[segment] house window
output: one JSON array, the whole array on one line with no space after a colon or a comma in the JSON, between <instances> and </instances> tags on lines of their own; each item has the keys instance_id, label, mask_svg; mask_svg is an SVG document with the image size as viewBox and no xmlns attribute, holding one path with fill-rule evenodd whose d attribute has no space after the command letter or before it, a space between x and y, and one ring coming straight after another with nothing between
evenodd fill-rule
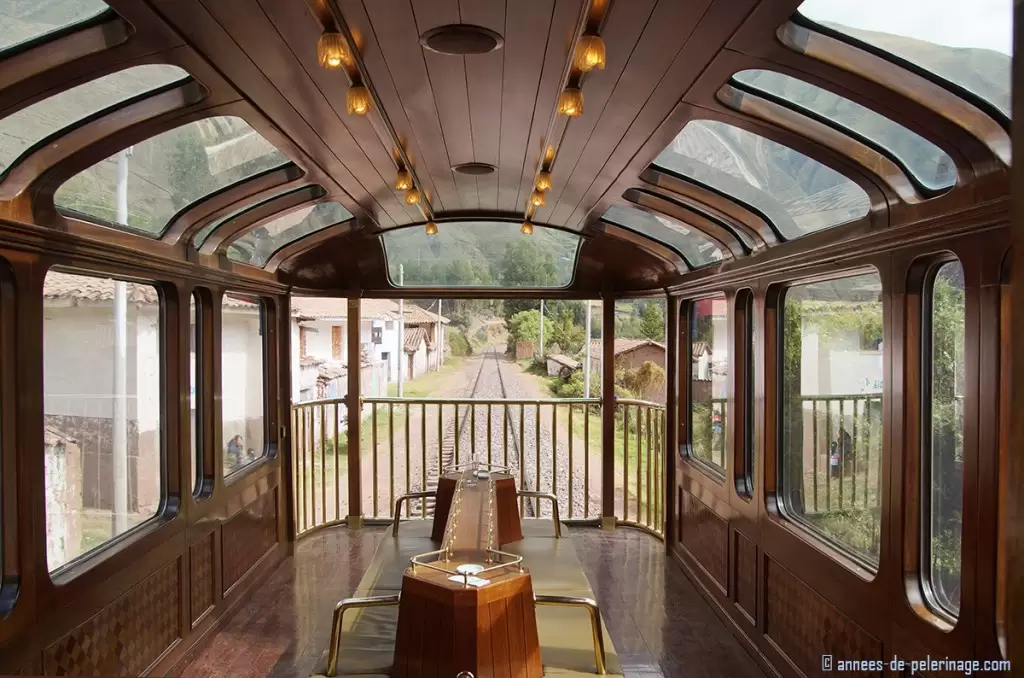
<instances>
[{"instance_id":1,"label":"house window","mask_svg":"<svg viewBox=\"0 0 1024 678\"><path fill-rule=\"evenodd\" d=\"M922 495L924 502L923 555L922 571L926 573L925 588L930 604L939 612L955 618L959 610L963 497L965 347L965 318L966 308L963 270L959 261L948 261L936 267L925 292L927 299L924 309L923 373L926 377L922 397L924 417Z\"/></svg>"},{"instance_id":2,"label":"house window","mask_svg":"<svg viewBox=\"0 0 1024 678\"><path fill-rule=\"evenodd\" d=\"M341 326L332 326L332 359L339 361L343 359L342 328Z\"/></svg>"},{"instance_id":3,"label":"house window","mask_svg":"<svg viewBox=\"0 0 1024 678\"><path fill-rule=\"evenodd\" d=\"M690 353L692 358L689 389L690 417L689 437L692 458L711 467L717 472L724 473L727 442L726 401L729 372L727 302L724 294L698 300L692 303L690 317Z\"/></svg>"},{"instance_id":4,"label":"house window","mask_svg":"<svg viewBox=\"0 0 1024 678\"><path fill-rule=\"evenodd\" d=\"M784 294L782 319L780 489L784 515L871 569L877 568L881 533L882 397L884 379L882 345L883 309L881 280L876 272L789 287Z\"/></svg>"},{"instance_id":5,"label":"house window","mask_svg":"<svg viewBox=\"0 0 1024 678\"><path fill-rule=\"evenodd\" d=\"M226 292L222 301L221 340L222 433L224 438L223 473L225 477L263 458L266 453L266 428L267 386L264 368L266 351L264 335L265 303L259 298Z\"/></svg>"},{"instance_id":6,"label":"house window","mask_svg":"<svg viewBox=\"0 0 1024 678\"><path fill-rule=\"evenodd\" d=\"M382 335L382 327L371 327L371 340L373 344L378 345L383 344Z\"/></svg>"},{"instance_id":7,"label":"house window","mask_svg":"<svg viewBox=\"0 0 1024 678\"><path fill-rule=\"evenodd\" d=\"M308 354L308 341L309 329L304 327L299 327L300 357L306 357Z\"/></svg>"},{"instance_id":8,"label":"house window","mask_svg":"<svg viewBox=\"0 0 1024 678\"><path fill-rule=\"evenodd\" d=\"M163 381L161 296L155 286L103 277L48 271L43 286L44 420L46 559L51 572L108 543L159 514L164 499L161 418Z\"/></svg>"}]
</instances>

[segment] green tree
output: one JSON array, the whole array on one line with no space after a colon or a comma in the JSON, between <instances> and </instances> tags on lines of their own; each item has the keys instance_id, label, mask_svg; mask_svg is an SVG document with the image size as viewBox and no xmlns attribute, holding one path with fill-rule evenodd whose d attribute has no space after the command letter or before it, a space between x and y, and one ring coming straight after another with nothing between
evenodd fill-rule
<instances>
[{"instance_id":1,"label":"green tree","mask_svg":"<svg viewBox=\"0 0 1024 678\"><path fill-rule=\"evenodd\" d=\"M640 330L643 336L654 341L663 342L665 335L665 329L663 309L659 308L659 304L649 303L644 306L640 326Z\"/></svg>"},{"instance_id":2,"label":"green tree","mask_svg":"<svg viewBox=\"0 0 1024 678\"><path fill-rule=\"evenodd\" d=\"M561 312L555 321L550 323L551 341L559 346L563 352L569 355L574 355L583 349L585 335L585 328L575 324L572 310L566 309Z\"/></svg>"},{"instance_id":3,"label":"green tree","mask_svg":"<svg viewBox=\"0 0 1024 678\"><path fill-rule=\"evenodd\" d=\"M194 125L189 125L184 127L175 135L173 145L166 155L166 167L169 185L172 191L171 200L175 208L179 210L216 189L216 183L209 169L207 155L204 145Z\"/></svg>"}]
</instances>

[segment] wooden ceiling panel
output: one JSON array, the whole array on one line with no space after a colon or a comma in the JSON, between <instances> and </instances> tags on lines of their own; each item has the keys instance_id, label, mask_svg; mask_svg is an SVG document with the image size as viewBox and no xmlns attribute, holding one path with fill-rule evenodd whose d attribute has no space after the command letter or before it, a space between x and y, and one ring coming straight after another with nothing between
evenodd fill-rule
<instances>
[{"instance_id":1,"label":"wooden ceiling panel","mask_svg":"<svg viewBox=\"0 0 1024 678\"><path fill-rule=\"evenodd\" d=\"M385 146L375 131L369 117L348 115L346 106L347 81L340 71L327 71L319 66L316 45L320 32L320 25L306 3L298 2L281 3L276 0L258 0L263 10L279 32L298 61L304 75L311 80L334 112L336 119L324 114L324 122L335 126L343 125L350 137L343 146L330 145L342 161L346 161L350 152L353 158L365 157L375 170L375 174L367 174L374 187L373 195L397 224L419 221L421 216L417 209L404 203L404 196L393 189L395 167L390 146ZM310 90L310 97L316 102L320 99Z\"/></svg>"},{"instance_id":2,"label":"wooden ceiling panel","mask_svg":"<svg viewBox=\"0 0 1024 678\"><path fill-rule=\"evenodd\" d=\"M355 7L355 0L338 3L352 31L368 36L372 32L374 40L367 39L361 50L368 71L367 76L376 89L382 81L391 80L396 94L396 102L383 104L399 135L415 135L422 153L416 168L417 176L428 171L434 183L434 195L428 194L435 212L458 210L462 207L459 189L455 182L435 101L413 10L409 0L377 0ZM396 107L402 110L410 125L403 131L393 116ZM376 51L380 58L370 58Z\"/></svg>"},{"instance_id":3,"label":"wooden ceiling panel","mask_svg":"<svg viewBox=\"0 0 1024 678\"><path fill-rule=\"evenodd\" d=\"M684 3L662 0L654 10L646 27L594 128L593 132L577 162L572 166L559 160L557 169L564 188L555 205L550 203L552 222L564 225L645 104L657 88L666 87L682 91L682 83L663 82L665 74L683 45L689 40L701 17L707 9L710 0Z\"/></svg>"},{"instance_id":4,"label":"wooden ceiling panel","mask_svg":"<svg viewBox=\"0 0 1024 678\"><path fill-rule=\"evenodd\" d=\"M569 56L569 52L583 8L578 0L557 0L549 32L544 65L537 93L537 99L529 139L526 146L527 154L524 164L517 202L519 209L523 209L533 188L539 161L545 145L548 141L545 136L561 90L564 72Z\"/></svg>"},{"instance_id":5,"label":"wooden ceiling panel","mask_svg":"<svg viewBox=\"0 0 1024 678\"><path fill-rule=\"evenodd\" d=\"M501 99L493 105L494 115L500 115L501 124L499 157L498 206L501 211L522 213L524 206L519 200L519 189L526 163L534 160L527 155L536 151L528 148L531 126L537 103L537 94L545 60L549 58L560 58L563 66L565 55L547 55L548 36L551 26L555 4L554 0L516 0L507 4L504 39L504 67ZM543 115L550 116L550 108Z\"/></svg>"},{"instance_id":6,"label":"wooden ceiling panel","mask_svg":"<svg viewBox=\"0 0 1024 678\"><path fill-rule=\"evenodd\" d=\"M731 0L727 3L714 1L701 18L690 39L682 46L671 66L641 110L566 222L569 227L578 228L601 213L606 206L620 197L623 191L636 184L637 178L685 125L686 119L677 116L680 100L717 54L721 44L733 34L757 4L757 0Z\"/></svg>"},{"instance_id":7,"label":"wooden ceiling panel","mask_svg":"<svg viewBox=\"0 0 1024 678\"><path fill-rule=\"evenodd\" d=\"M449 166L474 161L473 135L470 116L466 66L467 57L441 54L430 50L421 49L427 71L428 81L446 149ZM411 0L415 17L417 33L421 35L429 30L440 26L460 23L459 0ZM460 200L459 209L474 210L480 208L475 177L452 172Z\"/></svg>"},{"instance_id":8,"label":"wooden ceiling panel","mask_svg":"<svg viewBox=\"0 0 1024 678\"><path fill-rule=\"evenodd\" d=\"M562 140L558 146L553 171L553 186L546 198L548 204L538 210L535 218L538 223L559 223L551 221L554 209L564 188L570 179L570 171L578 162L628 62L657 4L656 0L631 0L627 2L616 2L612 4L602 35L607 47L607 63L605 69L590 72L583 87L584 99L584 112L582 116L570 120Z\"/></svg>"},{"instance_id":9,"label":"wooden ceiling panel","mask_svg":"<svg viewBox=\"0 0 1024 678\"><path fill-rule=\"evenodd\" d=\"M505 50L500 50L464 60L469 112L469 122L472 138L473 160L497 167L499 163L499 141L500 137L503 72ZM477 0L460 0L459 11L462 22L483 27L505 35L506 0L494 0L488 3ZM478 208L484 211L498 211L498 172L489 175L476 177Z\"/></svg>"},{"instance_id":10,"label":"wooden ceiling panel","mask_svg":"<svg viewBox=\"0 0 1024 678\"><path fill-rule=\"evenodd\" d=\"M248 11L238 11L237 3L227 3L204 0L209 10L286 100L309 122L312 128L337 158L351 173L358 183L345 186L351 192L365 195L372 212L388 224L404 217L404 210L389 190L381 175L342 124L320 90L310 77L274 24L255 0L247 4ZM299 13L289 23L309 22L312 18L301 16L307 11L304 3L288 3L289 7ZM313 33L314 46L317 33Z\"/></svg>"}]
</instances>

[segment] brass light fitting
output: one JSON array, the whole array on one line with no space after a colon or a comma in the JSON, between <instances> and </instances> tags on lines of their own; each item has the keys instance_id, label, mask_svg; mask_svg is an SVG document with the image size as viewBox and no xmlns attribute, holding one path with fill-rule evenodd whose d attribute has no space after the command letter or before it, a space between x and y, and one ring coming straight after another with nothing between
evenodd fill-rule
<instances>
[{"instance_id":1,"label":"brass light fitting","mask_svg":"<svg viewBox=\"0 0 1024 678\"><path fill-rule=\"evenodd\" d=\"M433 221L428 221L425 225L425 231L426 235L431 236L437 234L438 230L436 223L432 222Z\"/></svg>"},{"instance_id":2,"label":"brass light fitting","mask_svg":"<svg viewBox=\"0 0 1024 678\"><path fill-rule=\"evenodd\" d=\"M521 226L521 232L526 235L532 235L534 230L533 224L529 221L525 221Z\"/></svg>"},{"instance_id":3,"label":"brass light fitting","mask_svg":"<svg viewBox=\"0 0 1024 678\"><path fill-rule=\"evenodd\" d=\"M536 190L531 193L530 199L530 203L535 207L541 207L545 205L545 197L543 192Z\"/></svg>"},{"instance_id":4,"label":"brass light fitting","mask_svg":"<svg viewBox=\"0 0 1024 678\"><path fill-rule=\"evenodd\" d=\"M410 188L406 193L405 197L405 201L407 205L416 205L420 203L421 199L421 195L418 189L414 188Z\"/></svg>"},{"instance_id":5,"label":"brass light fitting","mask_svg":"<svg viewBox=\"0 0 1024 678\"><path fill-rule=\"evenodd\" d=\"M366 115L372 108L372 99L367 88L360 84L353 84L348 91L347 96L347 110L349 114L360 115Z\"/></svg>"},{"instance_id":6,"label":"brass light fitting","mask_svg":"<svg viewBox=\"0 0 1024 678\"><path fill-rule=\"evenodd\" d=\"M579 117L583 112L584 101L582 92L579 88L571 87L566 87L559 96L558 107L558 113L570 117Z\"/></svg>"},{"instance_id":7,"label":"brass light fitting","mask_svg":"<svg viewBox=\"0 0 1024 678\"><path fill-rule=\"evenodd\" d=\"M323 68L330 70L334 70L351 64L351 56L342 34L334 31L326 31L319 38L317 44L318 61Z\"/></svg>"},{"instance_id":8,"label":"brass light fitting","mask_svg":"<svg viewBox=\"0 0 1024 678\"><path fill-rule=\"evenodd\" d=\"M588 72L594 69L604 70L606 62L606 49L605 44L601 37L597 35L583 35L580 39L577 44L574 61L576 68L583 72Z\"/></svg>"},{"instance_id":9,"label":"brass light fitting","mask_svg":"<svg viewBox=\"0 0 1024 678\"><path fill-rule=\"evenodd\" d=\"M536 181L536 188L538 191L545 192L551 189L552 185L552 177L549 171L542 171L538 173Z\"/></svg>"},{"instance_id":10,"label":"brass light fitting","mask_svg":"<svg viewBox=\"0 0 1024 678\"><path fill-rule=\"evenodd\" d=\"M394 185L394 189L401 191L408 191L415 185L411 174L407 169L402 168L397 173Z\"/></svg>"}]
</instances>

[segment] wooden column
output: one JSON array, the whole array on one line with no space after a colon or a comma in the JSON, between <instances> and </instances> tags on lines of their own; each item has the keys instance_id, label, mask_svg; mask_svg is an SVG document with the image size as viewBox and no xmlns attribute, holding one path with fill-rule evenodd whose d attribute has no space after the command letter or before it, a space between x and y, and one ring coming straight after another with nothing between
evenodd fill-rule
<instances>
[{"instance_id":1,"label":"wooden column","mask_svg":"<svg viewBox=\"0 0 1024 678\"><path fill-rule=\"evenodd\" d=\"M601 524L603 529L613 529L616 523L614 502L615 498L615 451L614 447L615 435L615 387L614 378L615 302L614 294L607 290L602 296L602 475L602 513Z\"/></svg>"},{"instance_id":2,"label":"wooden column","mask_svg":"<svg viewBox=\"0 0 1024 678\"><path fill-rule=\"evenodd\" d=\"M664 532L667 548L670 552L672 538L675 533L674 501L676 482L675 473L678 444L678 423L679 359L680 344L679 339L679 298L669 296L666 302L666 328L667 344L665 426L665 441L663 467L664 491L663 503L665 518Z\"/></svg>"},{"instance_id":3,"label":"wooden column","mask_svg":"<svg viewBox=\"0 0 1024 678\"><path fill-rule=\"evenodd\" d=\"M351 297L348 301L347 318L347 355L348 365L347 376L348 382L347 405L347 450L349 506L348 525L350 529L358 529L362 527L360 450L361 428L361 394L360 333L361 299Z\"/></svg>"},{"instance_id":4,"label":"wooden column","mask_svg":"<svg viewBox=\"0 0 1024 678\"><path fill-rule=\"evenodd\" d=\"M1019 488L1024 482L1024 418L1019 415L1024 409L1024 302L1024 295L1015 289L1024 274L1024 164L1015 161L1011 169L1011 216L1012 260L1011 281L1012 296L1011 403L1012 421L1007 470L1007 488ZM1006 637L1008 658L1012 663L1014 675L1021 675L1024 670L1024 492L1011 490L1006 498ZM1021 123L1024 112L1024 67L1020 55L1024 54L1024 3L1016 1L1014 15L1014 57L1012 67L1013 118L1012 133L1013 150L1015 154L1024 149L1024 128Z\"/></svg>"}]
</instances>

